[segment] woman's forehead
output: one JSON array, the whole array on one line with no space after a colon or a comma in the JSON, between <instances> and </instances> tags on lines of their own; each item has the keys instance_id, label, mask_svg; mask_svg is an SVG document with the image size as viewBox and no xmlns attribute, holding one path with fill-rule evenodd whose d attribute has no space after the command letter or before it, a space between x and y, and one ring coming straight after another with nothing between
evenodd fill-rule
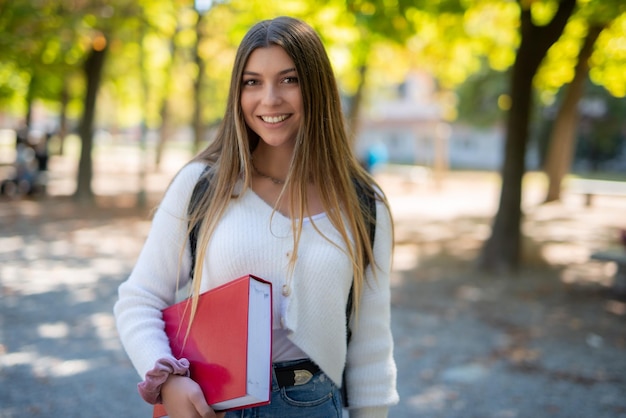
<instances>
[{"instance_id":1,"label":"woman's forehead","mask_svg":"<svg viewBox=\"0 0 626 418\"><path fill-rule=\"evenodd\" d=\"M295 65L293 60L282 47L276 45L272 45L267 47L260 47L255 49L249 56L243 71L245 72L263 73L268 72L279 72L289 70L295 70Z\"/></svg>"}]
</instances>

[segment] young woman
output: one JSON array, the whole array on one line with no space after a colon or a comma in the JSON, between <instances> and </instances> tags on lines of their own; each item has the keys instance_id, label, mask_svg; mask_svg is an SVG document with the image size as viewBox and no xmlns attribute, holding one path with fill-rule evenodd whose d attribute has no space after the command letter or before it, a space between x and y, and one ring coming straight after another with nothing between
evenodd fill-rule
<instances>
[{"instance_id":1,"label":"young woman","mask_svg":"<svg viewBox=\"0 0 626 418\"><path fill-rule=\"evenodd\" d=\"M255 24L243 39L235 59L226 113L215 140L176 175L156 212L148 238L129 279L120 286L115 311L121 340L138 373L146 379L138 385L141 395L150 403L163 402L171 418L215 416L194 380L187 376L187 361L173 358L164 329L160 310L174 303L177 289L192 280L192 297L246 274L253 274L273 283L274 313L272 358L273 364L273 385L270 405L226 413L228 417L342 417L342 385L346 384L350 417L385 417L389 406L397 403L396 374L390 325L390 299L389 278L393 236L390 212L383 194L353 155L344 125L337 86L327 54L315 30L300 20L282 17ZM277 379L283 370L306 369L313 375L307 383L297 385ZM209 187L189 214L191 194L200 176L210 176ZM199 224L195 263L192 267L189 232L193 224ZM375 200L375 217L362 209L359 196L365 193ZM347 305L351 290L353 295L349 344L346 338ZM371 243L367 227L375 221L375 240Z\"/></svg>"}]
</instances>

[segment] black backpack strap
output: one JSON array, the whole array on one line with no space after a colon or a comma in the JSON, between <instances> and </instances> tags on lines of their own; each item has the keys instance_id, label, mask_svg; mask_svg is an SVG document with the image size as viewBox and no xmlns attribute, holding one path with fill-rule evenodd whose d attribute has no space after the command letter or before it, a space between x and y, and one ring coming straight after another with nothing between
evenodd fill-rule
<instances>
[{"instance_id":1,"label":"black backpack strap","mask_svg":"<svg viewBox=\"0 0 626 418\"><path fill-rule=\"evenodd\" d=\"M199 204L203 195L207 192L210 182L210 176L206 174L210 168L208 165L203 171L193 189L188 206L188 216L191 216ZM189 277L193 279L195 269L196 255L197 251L196 251L199 229L202 222L198 221L191 226L189 237L191 256L191 265Z\"/></svg>"},{"instance_id":2,"label":"black backpack strap","mask_svg":"<svg viewBox=\"0 0 626 418\"><path fill-rule=\"evenodd\" d=\"M373 248L375 238L376 226L376 201L372 191L367 188L368 187L357 181L354 182L361 209L362 210L367 223L370 242ZM353 304L353 285L352 283L348 299L346 309L347 342L349 343L351 339L351 331L349 325Z\"/></svg>"},{"instance_id":3,"label":"black backpack strap","mask_svg":"<svg viewBox=\"0 0 626 418\"><path fill-rule=\"evenodd\" d=\"M373 250L376 228L376 201L373 190L369 187L357 181L353 181L355 186L361 209L366 220L370 242ZM353 293L354 283L352 282L346 306L346 322L347 342L346 346L348 346L351 340L352 334L350 327L350 322L353 305ZM342 387L342 395L344 407L349 407L348 397L346 379L346 371L344 368Z\"/></svg>"}]
</instances>

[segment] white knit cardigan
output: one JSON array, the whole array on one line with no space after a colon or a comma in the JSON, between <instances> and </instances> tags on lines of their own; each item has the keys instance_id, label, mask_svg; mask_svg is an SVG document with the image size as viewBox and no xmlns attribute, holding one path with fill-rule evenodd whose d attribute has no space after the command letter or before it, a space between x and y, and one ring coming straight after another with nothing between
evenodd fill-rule
<instances>
[{"instance_id":1,"label":"white knit cardigan","mask_svg":"<svg viewBox=\"0 0 626 418\"><path fill-rule=\"evenodd\" d=\"M341 239L326 216L314 217L315 226L327 237L322 237L308 220L304 224L296 265L291 279L287 279L288 263L293 247L290 219L277 212L251 190L246 190L230 203L214 234L207 252L201 287L204 291L246 274L253 274L273 283L275 301L282 302L274 325L289 329L289 339L312 359L340 387L343 371L347 365L347 383L351 417L386 417L388 406L397 403L396 374L390 325L390 299L389 278L392 243L390 216L385 206L378 203L374 254L379 269L375 279L369 267L358 314L358 323L353 324L352 341L346 349L345 305L351 286L352 270ZM124 347L139 375L143 378L159 359L172 357L159 310L174 303L177 286L182 286L188 281L191 259L187 234L187 206L194 186L204 168L203 163L191 163L182 169L171 184L154 216L149 234L131 275L119 288L119 298L114 308L119 333ZM281 297L280 290L286 280L290 280L292 291L288 298ZM340 248L328 243L327 238L338 244ZM186 247L181 260L180 253L181 246Z\"/></svg>"}]
</instances>

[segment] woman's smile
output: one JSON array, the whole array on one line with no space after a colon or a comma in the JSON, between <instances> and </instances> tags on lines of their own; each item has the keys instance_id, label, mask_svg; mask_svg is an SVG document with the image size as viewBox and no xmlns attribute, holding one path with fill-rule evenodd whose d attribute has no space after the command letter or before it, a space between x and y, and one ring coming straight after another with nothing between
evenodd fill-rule
<instances>
[{"instance_id":1,"label":"woman's smile","mask_svg":"<svg viewBox=\"0 0 626 418\"><path fill-rule=\"evenodd\" d=\"M265 122L271 124L277 124L284 121L285 120L291 116L287 114L283 114L285 115L271 116L260 116L261 119Z\"/></svg>"}]
</instances>

